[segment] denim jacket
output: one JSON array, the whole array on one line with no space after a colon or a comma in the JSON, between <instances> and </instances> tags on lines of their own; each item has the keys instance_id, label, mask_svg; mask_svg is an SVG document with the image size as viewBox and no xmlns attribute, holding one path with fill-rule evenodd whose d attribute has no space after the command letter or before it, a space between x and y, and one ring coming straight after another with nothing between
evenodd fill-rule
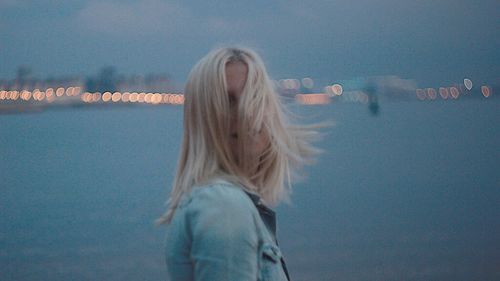
<instances>
[{"instance_id":1,"label":"denim jacket","mask_svg":"<svg viewBox=\"0 0 500 281\"><path fill-rule=\"evenodd\" d=\"M243 280L262 281L271 280L284 281L289 280L287 269L276 239L276 223L275 212L264 204L256 193L246 191L240 187L223 180L218 180L212 183L202 186L195 186L191 192L183 196L167 229L166 244L166 259L168 275L172 281L214 281L219 280L236 281Z\"/></svg>"}]
</instances>

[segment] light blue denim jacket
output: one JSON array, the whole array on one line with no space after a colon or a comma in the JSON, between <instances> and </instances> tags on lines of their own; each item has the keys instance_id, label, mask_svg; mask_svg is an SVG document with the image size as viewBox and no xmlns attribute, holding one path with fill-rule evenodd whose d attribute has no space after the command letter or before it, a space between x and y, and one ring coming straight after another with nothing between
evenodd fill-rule
<instances>
[{"instance_id":1,"label":"light blue denim jacket","mask_svg":"<svg viewBox=\"0 0 500 281\"><path fill-rule=\"evenodd\" d=\"M166 255L167 271L171 281L208 281L227 280L233 281L246 280L259 281L271 280L284 281L289 280L287 269L276 239L276 220L274 211L263 204L259 197L256 193L248 192L238 186L223 180L217 180L212 183L202 186L195 186L191 192L183 196L167 229L166 244Z\"/></svg>"}]
</instances>

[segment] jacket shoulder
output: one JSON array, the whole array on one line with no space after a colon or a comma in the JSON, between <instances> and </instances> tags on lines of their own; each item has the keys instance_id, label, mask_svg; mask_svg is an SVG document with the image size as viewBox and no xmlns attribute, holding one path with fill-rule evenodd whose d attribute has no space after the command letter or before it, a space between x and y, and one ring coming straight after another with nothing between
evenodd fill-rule
<instances>
[{"instance_id":1,"label":"jacket shoulder","mask_svg":"<svg viewBox=\"0 0 500 281\"><path fill-rule=\"evenodd\" d=\"M193 189L188 197L189 204L191 206L200 204L204 207L211 208L223 208L229 211L231 210L254 209L254 206L252 201L241 187L225 181L217 181L215 182L193 187Z\"/></svg>"},{"instance_id":2,"label":"jacket shoulder","mask_svg":"<svg viewBox=\"0 0 500 281\"><path fill-rule=\"evenodd\" d=\"M197 187L191 193L189 202L186 206L185 213L186 222L190 233L194 241L202 241L209 240L216 244L219 242L223 244L227 241L238 241L252 244L256 244L257 238L257 222L258 212L250 199L240 187L234 185L217 183Z\"/></svg>"}]
</instances>

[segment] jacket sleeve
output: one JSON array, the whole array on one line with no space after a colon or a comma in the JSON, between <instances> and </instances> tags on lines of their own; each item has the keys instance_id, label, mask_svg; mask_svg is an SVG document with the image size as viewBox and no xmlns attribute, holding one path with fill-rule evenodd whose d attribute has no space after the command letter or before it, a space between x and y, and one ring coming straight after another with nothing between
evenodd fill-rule
<instances>
[{"instance_id":1,"label":"jacket sleeve","mask_svg":"<svg viewBox=\"0 0 500 281\"><path fill-rule=\"evenodd\" d=\"M258 241L254 219L250 206L243 193L232 188L222 188L218 186L209 186L197 193L190 202L187 211L189 232L191 236L191 258L194 264L194 276L196 281L231 280L256 281L258 274L257 253Z\"/></svg>"}]
</instances>

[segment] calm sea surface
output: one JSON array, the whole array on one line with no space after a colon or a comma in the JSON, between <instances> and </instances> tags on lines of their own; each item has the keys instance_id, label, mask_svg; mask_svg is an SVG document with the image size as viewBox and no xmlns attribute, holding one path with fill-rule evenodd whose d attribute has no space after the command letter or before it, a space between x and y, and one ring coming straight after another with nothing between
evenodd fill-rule
<instances>
[{"instance_id":1,"label":"calm sea surface","mask_svg":"<svg viewBox=\"0 0 500 281\"><path fill-rule=\"evenodd\" d=\"M303 121L334 120L336 124L318 145L325 151L314 166L305 168L306 177L294 187L291 204L278 206L278 238L294 280L500 280L500 99L484 100L381 103L379 116L372 116L365 104L332 104L324 106L297 107L294 111L308 117ZM164 253L165 227L155 227L152 222L161 213L174 173L181 135L182 107L160 107L83 108L46 111L38 114L0 115L0 280L166 280Z\"/></svg>"}]
</instances>

